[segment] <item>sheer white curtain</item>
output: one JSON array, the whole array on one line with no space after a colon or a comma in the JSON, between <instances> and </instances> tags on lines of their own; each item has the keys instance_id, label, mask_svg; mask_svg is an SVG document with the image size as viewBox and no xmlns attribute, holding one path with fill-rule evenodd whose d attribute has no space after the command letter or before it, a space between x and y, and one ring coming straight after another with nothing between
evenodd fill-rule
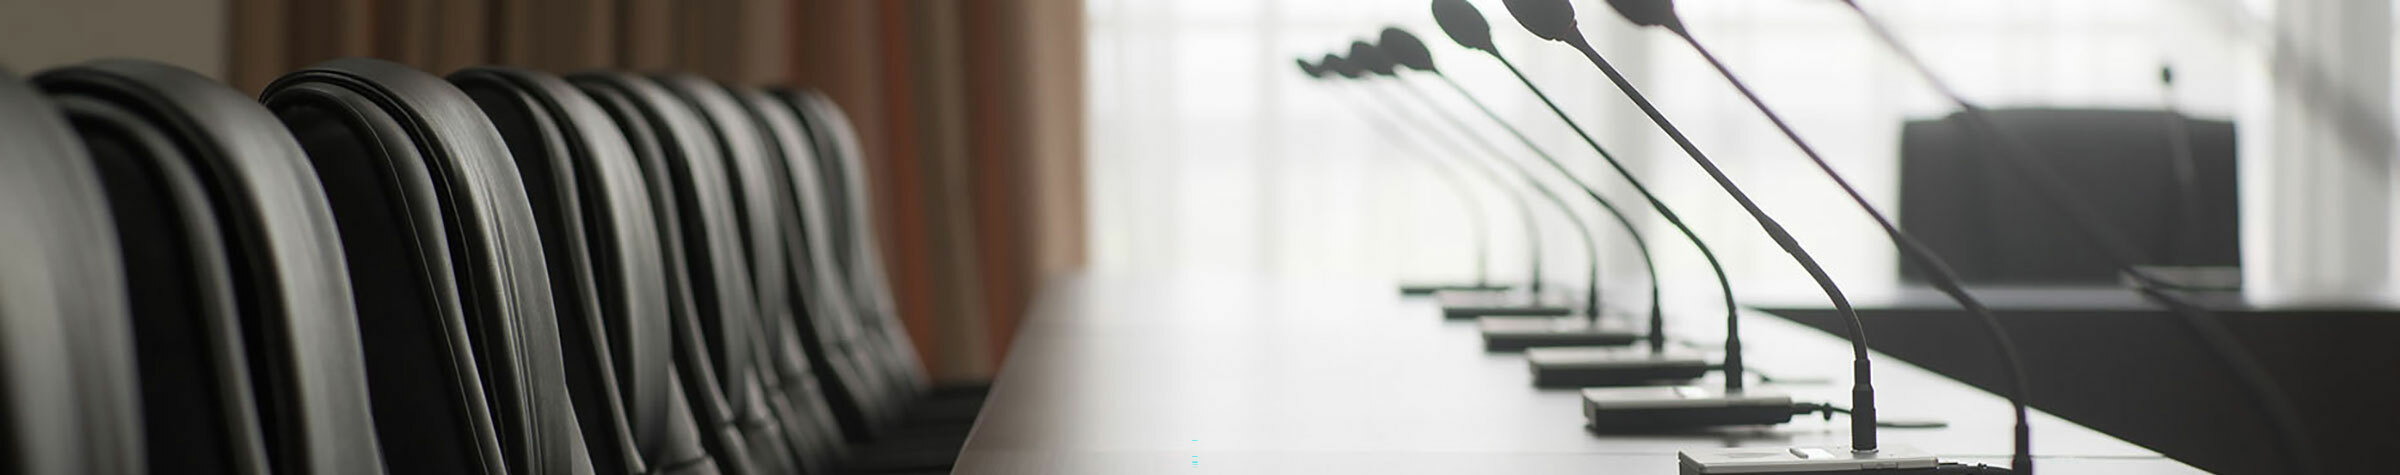
<instances>
[{"instance_id":1,"label":"sheer white curtain","mask_svg":"<svg viewBox=\"0 0 2400 475\"><path fill-rule=\"evenodd\" d=\"M1362 99L1410 100L1391 84L1331 84L1306 79L1292 61L1338 51L1390 24L1412 30L1432 47L1440 66L1636 217L1656 254L1670 294L1712 291L1702 259L1495 61L1457 47L1434 24L1421 0L1089 0L1091 262L1097 271L1216 271L1311 276L1362 276L1412 281L1473 279L1475 227L1427 162L1420 134L1398 137L1377 133L1353 110ZM1864 2L1971 96L1990 106L2157 107L2165 95L2156 77L2162 63L2177 67L2177 105L2194 116L2238 116L2258 74L2253 53L2199 19L2208 9L2178 0L1872 0ZM1693 31L1886 212L1896 212L1898 132L1904 120L1947 115L1949 109L1866 33L1851 12L1827 0L1685 0L1678 6ZM1598 0L1575 1L1585 34L1704 149L1851 288L1888 288L1898 279L1892 248L1844 196L1686 47L1663 31L1634 29ZM1747 216L1570 47L1539 41L1519 28L1499 0L1477 0L1502 48L1604 145L1627 162L1719 252L1744 298L1809 297L1814 288ZM1526 264L1515 218L1483 187L1481 208L1503 225L1493 234L1493 272L1502 281L1521 281ZM1545 209L1545 274L1579 286L1584 258L1577 237ZM1579 199L1575 212L1593 223L1604 248L1608 281L1636 283L1641 268L1620 230ZM1448 109L1481 128L1489 123L1430 77L1413 78ZM1488 126L1483 131L1515 156L1528 157ZM1638 295L1638 286L1623 285L1613 294Z\"/></svg>"}]
</instances>

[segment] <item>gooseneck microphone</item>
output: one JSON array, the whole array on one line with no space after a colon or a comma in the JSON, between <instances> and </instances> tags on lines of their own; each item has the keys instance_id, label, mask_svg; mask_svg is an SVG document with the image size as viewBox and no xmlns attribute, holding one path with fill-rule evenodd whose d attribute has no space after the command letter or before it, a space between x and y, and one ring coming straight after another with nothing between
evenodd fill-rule
<instances>
[{"instance_id":1,"label":"gooseneck microphone","mask_svg":"<svg viewBox=\"0 0 2400 475\"><path fill-rule=\"evenodd\" d=\"M1852 453L1871 454L1877 450L1876 421L1870 363L1863 326L1844 294L1823 269L1778 222L1768 215L1631 84L1612 66L1604 60L1577 29L1573 8L1566 0L1506 0L1505 4L1521 25L1538 37L1566 43L1581 51L1596 66L1697 164L1753 218L1771 239L1810 275L1848 324L1853 347L1855 381L1852 404ZM1510 69L1522 76L1512 64Z\"/></svg>"},{"instance_id":2,"label":"gooseneck microphone","mask_svg":"<svg viewBox=\"0 0 2400 475\"><path fill-rule=\"evenodd\" d=\"M1489 24L1475 7L1464 0L1434 0L1431 7L1437 22L1454 41L1470 49L1484 52L1499 60L1552 111L1563 121L1619 175L1700 252L1714 273L1720 288L1726 313L1727 331L1723 368L1725 391L1729 395L1743 392L1745 376L1739 336L1738 311L1728 277L1712 249L1660 199L1653 193L1619 160L1600 145L1498 51L1490 35Z\"/></svg>"},{"instance_id":3,"label":"gooseneck microphone","mask_svg":"<svg viewBox=\"0 0 2400 475\"><path fill-rule=\"evenodd\" d=\"M2179 111L2172 66L2161 66L2159 75L2166 133L2170 152L2170 166L2174 189L2175 213L2166 213L2166 224L2161 249L2161 262L2176 263L2193 263L2184 259L2197 257L2196 251L2189 249L2188 241L2182 238L2191 227L2206 220L2198 174L2198 164L2192 147L2188 121Z\"/></svg>"},{"instance_id":4,"label":"gooseneck microphone","mask_svg":"<svg viewBox=\"0 0 2400 475\"><path fill-rule=\"evenodd\" d=\"M1430 51L1421 40L1411 33L1395 27L1387 27L1379 34L1378 47L1399 65L1433 75L1519 141L1525 147L1539 157L1557 173L1575 185L1612 217L1628 234L1642 260L1649 283L1649 329L1646 338L1653 353L1664 353L1666 348L1659 278L1651 252L1638 228L1616 205L1567 169L1555 158L1434 65ZM1596 311L1591 317L1596 329L1599 316ZM1413 91L1415 84L1408 84Z\"/></svg>"},{"instance_id":5,"label":"gooseneck microphone","mask_svg":"<svg viewBox=\"0 0 2400 475\"><path fill-rule=\"evenodd\" d=\"M1485 167L1475 165L1471 157L1456 144L1445 140L1426 138L1424 142L1434 144L1448 154L1461 160L1461 167L1475 172L1513 201L1526 228L1531 273L1529 286L1531 301L1523 310L1539 314L1550 314L1541 310L1543 293L1541 266L1541 245L1539 224L1531 203L1519 189L1510 186L1511 181ZM1360 62L1328 53L1321 64L1328 70L1347 79L1357 80L1369 78L1372 74ZM1434 128L1407 114L1382 110L1382 114L1368 113L1372 117L1402 117L1407 129L1419 130L1421 137L1439 137ZM1472 312L1463 312L1444 304L1446 318L1472 318L1494 312L1506 314L1505 308L1499 307L1474 308ZM1380 104L1393 102L1386 100L1368 100L1367 103Z\"/></svg>"},{"instance_id":6,"label":"gooseneck microphone","mask_svg":"<svg viewBox=\"0 0 2400 475\"><path fill-rule=\"evenodd\" d=\"M1374 45L1363 41L1353 41L1348 61L1380 76L1393 79L1407 89L1425 110L1426 114L1440 119L1473 144L1494 161L1502 164L1522 178L1526 185L1554 207L1574 227L1583 243L1583 249L1588 258L1584 309L1596 329L1598 316L1603 312L1600 303L1600 276L1601 258L1597 240L1588 223L1579 217L1565 199L1539 181L1538 177L1509 157L1466 124L1442 110L1439 105L1397 76L1397 64Z\"/></svg>"},{"instance_id":7,"label":"gooseneck microphone","mask_svg":"<svg viewBox=\"0 0 2400 475\"><path fill-rule=\"evenodd\" d=\"M1457 203L1477 226L1472 235L1475 258L1476 278L1473 289L1497 289L1491 282L1489 261L1490 247L1489 233L1493 227L1493 221L1477 203L1469 186L1455 174L1445 173L1435 173L1442 183L1457 195ZM1305 58L1296 58L1295 61L1304 74L1313 79L1323 80L1331 72L1326 67L1311 63ZM1401 135L1386 127L1379 123L1379 132L1392 136ZM1437 160L1428 161L1446 169L1447 164ZM1370 119L1381 119L1370 115Z\"/></svg>"},{"instance_id":8,"label":"gooseneck microphone","mask_svg":"<svg viewBox=\"0 0 2400 475\"><path fill-rule=\"evenodd\" d=\"M1935 72L1882 22L1852 0L1841 0L1844 5L1855 12L1872 34L1940 94L1957 106L1970 127L1999 145L2010 169L2038 189L2035 194L2048 206L2067 216L2081 237L2099 250L2133 282L2136 291L2177 313L2202 344L2207 345L2245 387L2278 432L2276 438L2297 474L2324 473L2302 431L2293 405L2260 364L2207 310L2167 290L2175 286L2133 265L2135 255L2127 239L2102 222L2086 204L2090 201L2064 184L2057 172L2033 157L2037 154L2027 142L1997 125L1981 107L1969 101Z\"/></svg>"},{"instance_id":9,"label":"gooseneck microphone","mask_svg":"<svg viewBox=\"0 0 2400 475\"><path fill-rule=\"evenodd\" d=\"M2014 413L2012 469L2030 475L2032 468L2030 433L2027 418L2025 373L2014 343L1988 308L1964 289L1952 267L1916 239L1896 226L1887 216L1871 204L1858 189L1840 174L1810 145L1722 62L1698 41L1681 22L1669 0L1614 0L1610 3L1618 12L1637 25L1662 27L1687 43L1758 110L1825 175L1834 181L1845 194L1878 225L1910 263L1926 276L1928 283L1959 304L1980 321L1992 338L2008 380L2008 397Z\"/></svg>"}]
</instances>

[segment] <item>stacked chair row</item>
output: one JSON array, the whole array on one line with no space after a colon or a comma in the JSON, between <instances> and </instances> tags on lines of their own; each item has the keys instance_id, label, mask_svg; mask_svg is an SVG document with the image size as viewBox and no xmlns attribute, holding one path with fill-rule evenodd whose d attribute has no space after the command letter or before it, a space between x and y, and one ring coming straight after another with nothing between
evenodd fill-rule
<instances>
[{"instance_id":1,"label":"stacked chair row","mask_svg":"<svg viewBox=\"0 0 2400 475\"><path fill-rule=\"evenodd\" d=\"M592 72L564 76L500 67L469 68L443 77L380 60L343 58L284 75L254 98L190 71L139 60L102 60L21 77L0 70L0 397L0 473L421 473L782 474L947 472L980 405L980 389L931 389L902 328L879 262L859 141L841 111L821 93L728 85L695 76Z\"/></svg>"}]
</instances>

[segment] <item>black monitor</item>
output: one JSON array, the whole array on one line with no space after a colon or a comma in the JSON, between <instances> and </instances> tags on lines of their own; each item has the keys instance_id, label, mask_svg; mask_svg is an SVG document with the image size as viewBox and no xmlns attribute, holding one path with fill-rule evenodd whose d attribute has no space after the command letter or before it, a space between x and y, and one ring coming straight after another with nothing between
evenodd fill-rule
<instances>
[{"instance_id":1,"label":"black monitor","mask_svg":"<svg viewBox=\"0 0 2400 475\"><path fill-rule=\"evenodd\" d=\"M2099 217L2140 247L2142 266L2234 268L2240 266L2238 197L2235 129L2229 121L2194 119L2159 110L2046 109L2003 109L1989 111L1993 120L2039 152L2033 159L2044 161L2098 208ZM2112 285L2120 281L2118 271L2104 255L2077 237L2068 217L2035 198L2034 188L1996 158L1983 155L1999 152L1990 139L1972 131L1961 115L1955 114L1940 119L1908 121L1902 130L1900 225L1954 265L1960 276L1970 283L2016 285ZM2177 136L2189 147L2189 173L2178 173ZM1922 283L1922 275L1901 265L1904 282ZM2189 190L2182 184L2179 176L2190 176ZM2179 132L2171 120L2183 122Z\"/></svg>"}]
</instances>

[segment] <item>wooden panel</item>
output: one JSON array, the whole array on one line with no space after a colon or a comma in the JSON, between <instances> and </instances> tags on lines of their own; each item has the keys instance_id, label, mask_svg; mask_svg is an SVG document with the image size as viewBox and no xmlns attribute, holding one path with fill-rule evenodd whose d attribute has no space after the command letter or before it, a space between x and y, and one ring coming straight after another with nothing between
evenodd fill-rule
<instances>
[{"instance_id":1,"label":"wooden panel","mask_svg":"<svg viewBox=\"0 0 2400 475\"><path fill-rule=\"evenodd\" d=\"M228 80L233 87L247 93L262 91L267 84L282 73L289 61L288 50L283 46L289 35L289 5L283 0L232 0L230 12L230 48L227 54L229 65Z\"/></svg>"},{"instance_id":2,"label":"wooden panel","mask_svg":"<svg viewBox=\"0 0 2400 475\"><path fill-rule=\"evenodd\" d=\"M490 47L494 24L490 17L491 0L431 0L436 21L433 27L429 55L420 66L441 75L467 67L492 63L494 57Z\"/></svg>"},{"instance_id":3,"label":"wooden panel","mask_svg":"<svg viewBox=\"0 0 2400 475\"><path fill-rule=\"evenodd\" d=\"M287 61L278 75L293 69L335 58L374 55L377 26L372 20L375 10L369 0L296 0L289 4L288 28L284 43L287 53Z\"/></svg>"},{"instance_id":4,"label":"wooden panel","mask_svg":"<svg viewBox=\"0 0 2400 475\"><path fill-rule=\"evenodd\" d=\"M678 64L678 42L676 38L679 18L677 4L672 0L617 0L619 37L623 42L618 51L617 68L635 71L661 71L675 68Z\"/></svg>"}]
</instances>

